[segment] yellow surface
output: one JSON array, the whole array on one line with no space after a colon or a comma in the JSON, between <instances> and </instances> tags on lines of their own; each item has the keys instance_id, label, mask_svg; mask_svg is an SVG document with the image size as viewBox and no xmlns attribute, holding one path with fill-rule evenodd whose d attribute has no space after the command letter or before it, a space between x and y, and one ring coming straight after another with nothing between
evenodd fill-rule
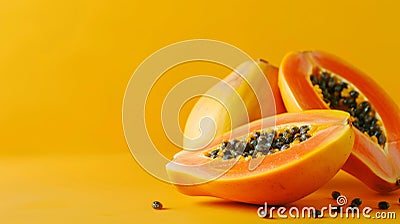
<instances>
[{"instance_id":1,"label":"yellow surface","mask_svg":"<svg viewBox=\"0 0 400 224\"><path fill-rule=\"evenodd\" d=\"M141 169L130 155L123 136L121 117L121 108L125 88L136 67L148 56L160 48L178 41L195 38L208 38L222 41L235 45L255 58L262 57L277 66L285 53L292 50L321 49L340 56L369 74L400 104L399 77L397 73L400 32L398 28L400 3L396 1L257 1L166 1L162 2L140 1L76 1L22 0L18 1L2 1L0 9L0 125L0 177L2 181L0 188L0 223L254 223L277 222L281 219L267 220L258 218L256 214L257 207L202 197L192 198L180 194L171 186L153 178ZM346 174L341 173L323 188L308 197L292 204L298 206L309 204L320 206L333 201L329 197L330 192L337 189L351 197L360 196L371 208L381 199L392 201L391 211L396 211L400 216L400 207L397 202L399 191L388 195L381 195L374 193ZM153 200L161 200L167 209L160 211L153 210L150 206ZM227 73L223 68L203 70L221 78ZM195 74L195 67L178 70L181 78ZM168 157L177 150L163 140L158 143L172 149L162 152ZM190 108L189 103L180 116L183 122ZM154 122L154 133L160 133L159 122ZM318 221L334 223L339 220L326 218ZM159 105L155 103L151 112L156 116ZM168 78L168 82L180 81Z\"/></svg>"}]
</instances>

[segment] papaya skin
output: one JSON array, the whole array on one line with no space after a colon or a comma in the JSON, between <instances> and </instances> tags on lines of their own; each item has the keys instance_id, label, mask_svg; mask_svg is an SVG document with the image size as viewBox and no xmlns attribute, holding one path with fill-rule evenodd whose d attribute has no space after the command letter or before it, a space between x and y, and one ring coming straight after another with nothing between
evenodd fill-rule
<instances>
[{"instance_id":1,"label":"papaya skin","mask_svg":"<svg viewBox=\"0 0 400 224\"><path fill-rule=\"evenodd\" d=\"M340 169L350 154L354 141L354 133L348 123L349 115L344 112L332 110L320 110L316 111L306 111L299 113L286 113L258 120L249 124L250 130L247 125L240 127L220 137L218 141L230 136L234 138L261 128L272 127L276 125L301 124L301 123L310 124L316 127L321 127L311 138L304 142L294 145L285 151L265 156L263 160L255 170L248 170L249 161L240 160L215 180L207 180L208 174L212 176L213 172L224 166L227 162L223 160L212 161L210 157L205 157L203 153L206 149L195 151L182 151L175 156L173 161L167 165L167 172L173 182L178 182L186 184L176 184L177 190L184 194L194 196L212 196L230 200L254 204L261 204L265 203L277 205L286 204L297 200L313 192L329 181ZM204 163L208 161L207 165L196 167L196 165ZM196 183L203 178L204 182L200 184L190 184ZM184 165L195 165L192 168Z\"/></svg>"},{"instance_id":2,"label":"papaya skin","mask_svg":"<svg viewBox=\"0 0 400 224\"><path fill-rule=\"evenodd\" d=\"M192 109L187 119L184 131L185 138L183 146L187 149L195 149L206 146L213 139L234 128L264 117L280 113L286 112L280 93L278 85L278 68L261 59L254 61L247 61L240 65L236 68L237 72L233 72L214 86L209 89L198 101ZM205 122L204 117L214 122L213 127ZM270 87L258 85L258 83L264 83ZM211 128L215 130L215 133L210 133ZM248 83L252 83L253 91ZM263 97L257 99L256 94ZM265 77L268 82L264 81Z\"/></svg>"},{"instance_id":3,"label":"papaya skin","mask_svg":"<svg viewBox=\"0 0 400 224\"><path fill-rule=\"evenodd\" d=\"M280 68L279 80L278 81L284 103L288 111L292 112L313 109L330 109L313 88L308 75L310 74L315 67L323 68L345 79L359 90L362 95L366 97L375 110L379 114L386 136L387 142L383 148L373 141L369 137L353 126L355 134L355 143L352 153L342 169L359 179L372 189L379 192L388 192L399 189L400 171L400 109L387 93L372 79L367 75L341 59L337 57L324 52L312 51L307 52L292 52L286 55L282 61Z\"/></svg>"},{"instance_id":4,"label":"papaya skin","mask_svg":"<svg viewBox=\"0 0 400 224\"><path fill-rule=\"evenodd\" d=\"M258 64L262 70L264 74L268 80L272 91L274 96L276 110L276 114L280 114L288 111L285 109L284 103L282 99L278 84L278 80L279 70L277 67L273 66L266 61L262 59L258 59Z\"/></svg>"}]
</instances>

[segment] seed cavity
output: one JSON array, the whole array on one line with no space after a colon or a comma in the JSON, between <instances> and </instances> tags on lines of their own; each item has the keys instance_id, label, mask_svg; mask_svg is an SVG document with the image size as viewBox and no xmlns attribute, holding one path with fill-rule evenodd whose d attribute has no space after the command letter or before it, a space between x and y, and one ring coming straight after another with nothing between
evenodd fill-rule
<instances>
[{"instance_id":1,"label":"seed cavity","mask_svg":"<svg viewBox=\"0 0 400 224\"><path fill-rule=\"evenodd\" d=\"M360 198L356 198L352 200L350 206L351 207L358 207L362 204L362 200Z\"/></svg>"},{"instance_id":2,"label":"seed cavity","mask_svg":"<svg viewBox=\"0 0 400 224\"><path fill-rule=\"evenodd\" d=\"M315 218L322 218L322 214L320 210L316 209L315 212L312 212L312 217Z\"/></svg>"},{"instance_id":3,"label":"seed cavity","mask_svg":"<svg viewBox=\"0 0 400 224\"><path fill-rule=\"evenodd\" d=\"M332 109L336 109L346 111L355 119L351 122L354 126L363 133L369 136L373 141L377 143L383 148L384 148L387 139L383 130L381 121L379 120L376 112L370 103L363 97L362 93L355 90L354 86L342 80L340 77L325 70L319 69L314 69L312 74L310 76L310 80L316 91L321 93L323 101Z\"/></svg>"},{"instance_id":4,"label":"seed cavity","mask_svg":"<svg viewBox=\"0 0 400 224\"><path fill-rule=\"evenodd\" d=\"M239 139L234 139L229 141L225 140L214 149L204 154L213 159L219 158L225 160L235 159L242 156L246 159L256 158L262 156L264 156L280 152L290 149L291 145L303 142L312 137L310 133L311 127L310 125L304 125L300 126L292 126L278 130L272 128L263 130L255 131L245 138Z\"/></svg>"}]
</instances>

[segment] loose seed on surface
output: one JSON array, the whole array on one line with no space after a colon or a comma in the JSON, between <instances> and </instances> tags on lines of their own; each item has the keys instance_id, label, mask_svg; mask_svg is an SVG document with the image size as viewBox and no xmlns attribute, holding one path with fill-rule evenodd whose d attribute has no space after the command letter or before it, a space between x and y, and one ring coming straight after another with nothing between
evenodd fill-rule
<instances>
[{"instance_id":1,"label":"loose seed on surface","mask_svg":"<svg viewBox=\"0 0 400 224\"><path fill-rule=\"evenodd\" d=\"M378 205L379 209L384 210L388 209L390 206L390 204L389 203L385 201L382 201L378 203Z\"/></svg>"},{"instance_id":2,"label":"loose seed on surface","mask_svg":"<svg viewBox=\"0 0 400 224\"><path fill-rule=\"evenodd\" d=\"M333 199L335 199L335 200L341 195L340 192L337 191L333 191L331 194Z\"/></svg>"},{"instance_id":3,"label":"loose seed on surface","mask_svg":"<svg viewBox=\"0 0 400 224\"><path fill-rule=\"evenodd\" d=\"M154 201L152 204L152 208L155 209L159 210L162 209L163 205L158 201Z\"/></svg>"},{"instance_id":4,"label":"loose seed on surface","mask_svg":"<svg viewBox=\"0 0 400 224\"><path fill-rule=\"evenodd\" d=\"M320 210L316 209L314 213L312 214L313 216L313 218L322 218L322 214Z\"/></svg>"}]
</instances>

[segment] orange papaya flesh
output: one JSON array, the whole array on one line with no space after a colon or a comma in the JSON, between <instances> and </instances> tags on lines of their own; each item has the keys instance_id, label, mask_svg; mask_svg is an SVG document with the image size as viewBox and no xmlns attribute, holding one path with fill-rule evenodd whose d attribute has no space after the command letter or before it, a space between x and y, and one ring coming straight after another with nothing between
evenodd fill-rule
<instances>
[{"instance_id":1,"label":"orange papaya flesh","mask_svg":"<svg viewBox=\"0 0 400 224\"><path fill-rule=\"evenodd\" d=\"M279 78L279 84L283 100L288 111L299 111L313 109L334 109L346 111L352 116L352 122L355 133L355 142L353 152L342 169L353 175L365 183L371 188L377 191L386 192L400 188L399 182L400 176L400 109L378 84L368 76L344 61L332 55L321 52L294 52L286 55L281 64Z\"/></svg>"},{"instance_id":2,"label":"orange papaya flesh","mask_svg":"<svg viewBox=\"0 0 400 224\"><path fill-rule=\"evenodd\" d=\"M167 164L168 175L179 191L185 194L195 196L212 196L245 203L260 204L266 202L270 204L286 204L297 200L313 192L331 179L341 168L350 154L354 141L354 133L350 127L349 122L350 116L345 112L333 110L311 110L298 113L286 113L258 120L244 126L239 127L215 140L212 147L194 151L185 150L178 153L171 162ZM262 136L266 136L273 131L275 137L267 153L254 152L250 155L245 156L246 149L242 149L242 153L236 157L224 158L224 154L228 143L241 142L246 144L256 139L258 141ZM297 133L306 126L303 132L307 137L301 140L293 139L287 148L281 149L276 148L277 139L283 136L285 132ZM210 153L218 149L222 155L211 156ZM253 149L261 144L261 140Z\"/></svg>"}]
</instances>

